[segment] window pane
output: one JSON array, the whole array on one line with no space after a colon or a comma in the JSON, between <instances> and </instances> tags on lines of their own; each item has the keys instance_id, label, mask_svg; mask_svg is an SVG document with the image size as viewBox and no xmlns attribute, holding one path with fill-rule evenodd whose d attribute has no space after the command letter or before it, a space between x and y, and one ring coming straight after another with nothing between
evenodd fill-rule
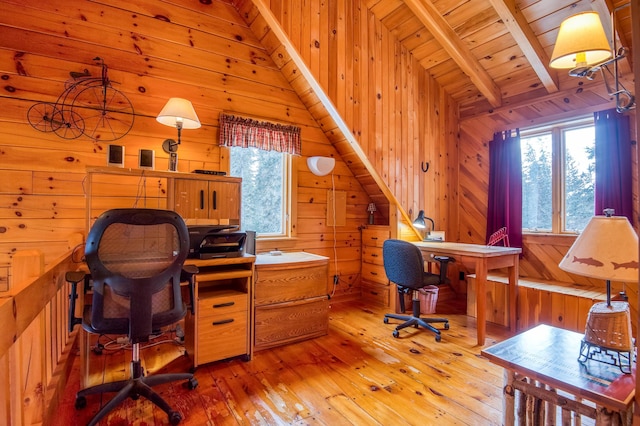
<instances>
[{"instance_id":1,"label":"window pane","mask_svg":"<svg viewBox=\"0 0 640 426\"><path fill-rule=\"evenodd\" d=\"M522 164L523 212L523 229L540 231L541 230L548 231L552 230L552 136L550 132L521 139Z\"/></svg>"},{"instance_id":2,"label":"window pane","mask_svg":"<svg viewBox=\"0 0 640 426\"><path fill-rule=\"evenodd\" d=\"M232 147L230 164L231 168L231 176L242 177L242 215L241 219L244 230L254 230L259 234L274 234L283 235L285 231L285 203L284 190L285 154L274 151L267 151L251 148Z\"/></svg>"},{"instance_id":3,"label":"window pane","mask_svg":"<svg viewBox=\"0 0 640 426\"><path fill-rule=\"evenodd\" d=\"M595 128L591 126L582 128L571 129L564 132L565 150L566 154L565 163L565 231L582 231L594 213L595 160Z\"/></svg>"}]
</instances>

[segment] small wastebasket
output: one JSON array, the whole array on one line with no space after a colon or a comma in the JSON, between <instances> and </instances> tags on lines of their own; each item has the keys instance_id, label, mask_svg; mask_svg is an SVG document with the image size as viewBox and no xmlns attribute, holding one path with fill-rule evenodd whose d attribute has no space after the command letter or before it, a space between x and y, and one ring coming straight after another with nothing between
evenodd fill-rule
<instances>
[{"instance_id":1,"label":"small wastebasket","mask_svg":"<svg viewBox=\"0 0 640 426\"><path fill-rule=\"evenodd\" d=\"M436 312L436 307L438 296L439 287L432 285L419 290L420 308L421 313L426 314L431 314Z\"/></svg>"},{"instance_id":2,"label":"small wastebasket","mask_svg":"<svg viewBox=\"0 0 640 426\"><path fill-rule=\"evenodd\" d=\"M398 296L397 295L396 306L396 313L401 314L409 313L412 312L412 291L407 292L409 293L401 293L397 292ZM400 305L400 297L404 297L404 302L405 310L401 312Z\"/></svg>"}]
</instances>

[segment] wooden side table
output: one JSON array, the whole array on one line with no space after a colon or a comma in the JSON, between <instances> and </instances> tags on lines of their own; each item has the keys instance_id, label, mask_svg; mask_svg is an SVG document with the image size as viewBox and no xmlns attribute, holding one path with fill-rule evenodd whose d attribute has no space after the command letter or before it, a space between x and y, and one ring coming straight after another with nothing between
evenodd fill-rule
<instances>
[{"instance_id":1,"label":"wooden side table","mask_svg":"<svg viewBox=\"0 0 640 426\"><path fill-rule=\"evenodd\" d=\"M596 426L613 424L614 417L621 416L623 425L629 423L635 391L635 380L636 366L633 362L631 374L625 374L620 371L619 367L595 361L588 361L583 364L578 361L581 342L584 336L578 333L546 325L540 325L481 351L491 362L501 366L505 369L504 381L503 424L509 426L516 424L556 424L557 409L562 417L562 424L571 424L571 417L575 415L586 416L595 419ZM518 417L515 416L516 401L518 401Z\"/></svg>"}]
</instances>

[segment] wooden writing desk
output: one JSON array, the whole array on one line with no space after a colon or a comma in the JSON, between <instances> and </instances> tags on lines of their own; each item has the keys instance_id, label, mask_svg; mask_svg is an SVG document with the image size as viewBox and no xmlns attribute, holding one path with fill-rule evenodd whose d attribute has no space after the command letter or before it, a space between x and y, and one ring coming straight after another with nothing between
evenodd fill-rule
<instances>
[{"instance_id":1,"label":"wooden writing desk","mask_svg":"<svg viewBox=\"0 0 640 426\"><path fill-rule=\"evenodd\" d=\"M615 366L591 360L582 365L578 359L582 334L546 325L540 325L481 351L491 362L505 368L504 411L504 426L514 425L514 389L538 400L548 401L551 405L562 409L563 425L565 419L570 419L571 411L596 419L596 424L614 424L609 422L617 412L625 416L629 414L635 393L635 363L632 369L632 374L624 374ZM572 395L573 399L563 397L548 388L560 390ZM556 417L556 410L549 409L546 414L549 421ZM581 403L582 398L591 401L592 405ZM527 404L529 411L536 404ZM531 411L524 415L534 415Z\"/></svg>"},{"instance_id":2,"label":"wooden writing desk","mask_svg":"<svg viewBox=\"0 0 640 426\"><path fill-rule=\"evenodd\" d=\"M488 271L494 269L507 268L509 279L509 324L512 332L516 333L516 317L518 273L520 248L503 247L449 242L436 242L424 241L414 243L419 247L425 259L430 259L431 255L442 255L454 257L455 261L473 269L476 275L477 295L477 341L480 346L484 345L486 333L486 284Z\"/></svg>"}]
</instances>

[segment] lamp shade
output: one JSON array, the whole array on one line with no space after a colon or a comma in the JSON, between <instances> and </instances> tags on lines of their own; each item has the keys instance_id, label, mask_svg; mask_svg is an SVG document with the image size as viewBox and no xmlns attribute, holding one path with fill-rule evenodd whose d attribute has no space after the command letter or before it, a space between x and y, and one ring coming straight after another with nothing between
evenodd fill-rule
<instances>
[{"instance_id":1,"label":"lamp shade","mask_svg":"<svg viewBox=\"0 0 640 426\"><path fill-rule=\"evenodd\" d=\"M413 220L413 224L416 228L420 229L424 229L426 227L424 210L420 210L418 215L414 221Z\"/></svg>"},{"instance_id":2,"label":"lamp shade","mask_svg":"<svg viewBox=\"0 0 640 426\"><path fill-rule=\"evenodd\" d=\"M592 278L625 282L638 282L638 236L625 216L593 216L584 230L578 237L558 266L568 272Z\"/></svg>"},{"instance_id":3,"label":"lamp shade","mask_svg":"<svg viewBox=\"0 0 640 426\"><path fill-rule=\"evenodd\" d=\"M179 127L183 129L196 129L202 126L191 102L189 100L181 98L170 98L156 118L159 123L172 127Z\"/></svg>"},{"instance_id":4,"label":"lamp shade","mask_svg":"<svg viewBox=\"0 0 640 426\"><path fill-rule=\"evenodd\" d=\"M326 175L332 171L335 165L335 159L331 157L314 156L307 158L307 164L310 170L314 175L318 176L322 176Z\"/></svg>"},{"instance_id":5,"label":"lamp shade","mask_svg":"<svg viewBox=\"0 0 640 426\"><path fill-rule=\"evenodd\" d=\"M597 12L584 12L572 16L563 21L560 26L559 31L550 61L550 67L558 69L572 69L578 67L590 66L604 61L610 58L612 54L608 40Z\"/></svg>"}]
</instances>

